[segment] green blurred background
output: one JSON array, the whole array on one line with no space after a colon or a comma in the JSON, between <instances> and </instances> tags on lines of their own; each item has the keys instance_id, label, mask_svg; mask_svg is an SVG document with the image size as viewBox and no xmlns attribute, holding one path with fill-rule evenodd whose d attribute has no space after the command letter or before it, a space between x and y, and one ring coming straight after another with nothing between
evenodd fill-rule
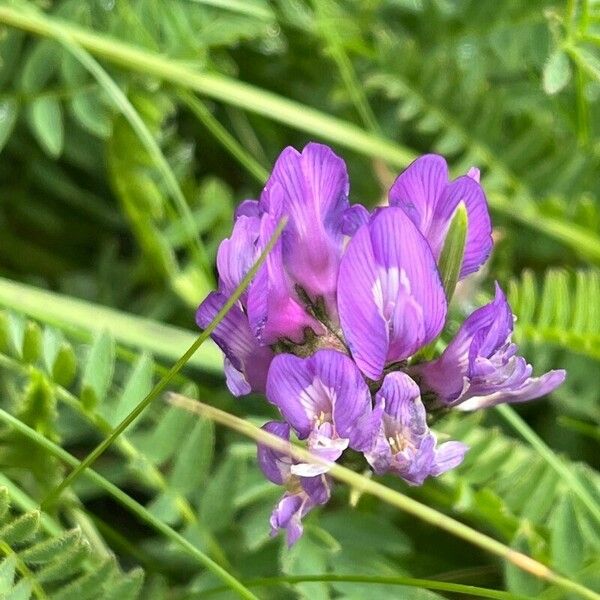
<instances>
[{"instance_id":1,"label":"green blurred background","mask_svg":"<svg viewBox=\"0 0 600 600\"><path fill-rule=\"evenodd\" d=\"M551 446L550 458L522 438L500 413L453 417L440 427L473 446L463 468L416 490L390 479L386 483L511 544L590 586L598 585L600 525L574 486L597 506L600 404L600 5L597 1L357 0L52 0L0 3L0 408L72 454L82 458L140 399L195 338L194 308L215 285L214 258L218 244L230 231L234 207L243 199L257 197L271 165L283 147L315 140L330 144L348 162L352 202L381 203L392 180L417 154L433 151L445 155L456 175L478 165L494 219L496 246L489 266L460 289L452 309L456 319L489 297L496 279L508 290L517 317L516 336L536 369L567 368L568 381L553 397L519 409L520 416ZM455 539L364 497L354 509L341 485L329 507L308 519L307 536L290 552L268 537L267 518L278 493L257 471L252 443L166 406L159 399L98 463L96 468L164 523L240 578L336 573L443 577L551 599L565 597ZM54 532L42 527L41 539L79 525L92 546L73 572L82 577L114 552L120 561L89 597L133 598L144 578L143 598L199 598L220 584L215 577L117 503L107 491L81 478L53 510ZM34 506L65 476L65 468L1 416L0 464L15 514ZM223 386L219 351L207 343L171 387L259 423L272 414L262 398L234 401ZM261 586L259 597L440 598L425 590L320 582ZM40 578L42 588L56 594L64 582ZM567 466L576 484L557 473L553 461Z\"/></svg>"}]
</instances>

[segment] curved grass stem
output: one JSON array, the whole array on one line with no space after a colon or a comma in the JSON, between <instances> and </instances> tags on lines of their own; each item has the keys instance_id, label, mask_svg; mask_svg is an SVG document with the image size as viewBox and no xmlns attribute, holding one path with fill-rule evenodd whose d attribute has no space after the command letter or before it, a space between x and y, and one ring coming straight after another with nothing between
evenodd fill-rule
<instances>
[{"instance_id":1,"label":"curved grass stem","mask_svg":"<svg viewBox=\"0 0 600 600\"><path fill-rule=\"evenodd\" d=\"M288 584L316 582L323 583L352 583L397 586L403 586L462 594L475 597L497 600L533 600L531 597L493 589L476 586L426 579L396 576L385 576L351 575L325 573L316 575L305 575L259 578L243 581L247 587L267 587ZM225 590L221 586L202 591L202 598Z\"/></svg>"},{"instance_id":2,"label":"curved grass stem","mask_svg":"<svg viewBox=\"0 0 600 600\"><path fill-rule=\"evenodd\" d=\"M200 402L173 393L169 397L169 403L219 423L277 451L282 452L301 462L307 462L327 466L329 475L336 479L345 483L358 492L372 495L395 507L507 561L519 568L566 591L576 593L589 600L600 600L600 595L584 586L558 574L546 566L527 555L517 551L494 539L432 508L381 484L337 464L326 461L303 449L262 430L250 423L226 412Z\"/></svg>"}]
</instances>

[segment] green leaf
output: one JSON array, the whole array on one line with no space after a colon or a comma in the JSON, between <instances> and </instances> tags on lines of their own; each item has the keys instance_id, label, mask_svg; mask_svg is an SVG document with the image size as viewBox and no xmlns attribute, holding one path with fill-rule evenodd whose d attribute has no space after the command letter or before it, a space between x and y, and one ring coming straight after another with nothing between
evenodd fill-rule
<instances>
[{"instance_id":1,"label":"green leaf","mask_svg":"<svg viewBox=\"0 0 600 600\"><path fill-rule=\"evenodd\" d=\"M91 91L85 91L74 95L69 104L71 110L74 116L85 129L94 135L100 138L105 139L110 136L112 128L112 115L106 104L99 95L99 91L95 89Z\"/></svg>"},{"instance_id":2,"label":"green leaf","mask_svg":"<svg viewBox=\"0 0 600 600\"><path fill-rule=\"evenodd\" d=\"M579 523L576 516L573 501L570 495L566 494L561 498L552 515L553 523L551 531L551 540L552 562L562 571L568 575L574 575L582 568L584 560L584 544Z\"/></svg>"},{"instance_id":3,"label":"green leaf","mask_svg":"<svg viewBox=\"0 0 600 600\"><path fill-rule=\"evenodd\" d=\"M72 346L67 342L62 342L59 348L52 366L52 377L58 384L64 387L68 387L74 381L77 369L77 360Z\"/></svg>"},{"instance_id":4,"label":"green leaf","mask_svg":"<svg viewBox=\"0 0 600 600\"><path fill-rule=\"evenodd\" d=\"M14 580L16 564L16 554L11 554L3 559L0 565L0 594L5 594L12 589Z\"/></svg>"},{"instance_id":5,"label":"green leaf","mask_svg":"<svg viewBox=\"0 0 600 600\"><path fill-rule=\"evenodd\" d=\"M152 358L149 354L143 353L137 360L130 374L122 394L114 407L112 407L107 411L109 420L114 427L117 424L149 393L152 388L154 366Z\"/></svg>"},{"instance_id":6,"label":"green leaf","mask_svg":"<svg viewBox=\"0 0 600 600\"><path fill-rule=\"evenodd\" d=\"M105 330L95 338L90 350L86 363L82 378L81 391L81 399L84 405L88 410L96 406L99 402L103 401L112 379L114 366L115 354L115 346L113 338L109 332Z\"/></svg>"},{"instance_id":7,"label":"green leaf","mask_svg":"<svg viewBox=\"0 0 600 600\"><path fill-rule=\"evenodd\" d=\"M538 284L533 274L528 271L523 272L520 279L514 279L510 282L508 296L517 319L515 329L519 339L547 345L553 345L600 360L600 272L596 269L580 270L573 274L561 269L548 269L545 274L542 285Z\"/></svg>"},{"instance_id":8,"label":"green leaf","mask_svg":"<svg viewBox=\"0 0 600 600\"><path fill-rule=\"evenodd\" d=\"M108 559L91 572L83 575L53 595L53 600L86 600L99 597L99 593L111 578L114 568L114 563L113 559Z\"/></svg>"},{"instance_id":9,"label":"green leaf","mask_svg":"<svg viewBox=\"0 0 600 600\"><path fill-rule=\"evenodd\" d=\"M330 550L321 539L314 536L310 528L306 528L304 534L291 549L284 549L286 544L282 544L281 559L281 568L284 573L292 575L298 575L327 572L327 566L329 558ZM326 583L301 583L296 586L300 592L302 597L313 600L327 600L331 597L330 586Z\"/></svg>"},{"instance_id":10,"label":"green leaf","mask_svg":"<svg viewBox=\"0 0 600 600\"><path fill-rule=\"evenodd\" d=\"M170 458L179 446L181 439L185 438L187 433L191 428L194 421L192 416L179 410L170 407L163 415L159 423L151 432L149 436L143 438L138 442L138 446L151 461L157 464L161 464Z\"/></svg>"},{"instance_id":11,"label":"green leaf","mask_svg":"<svg viewBox=\"0 0 600 600\"><path fill-rule=\"evenodd\" d=\"M61 47L56 43L49 40L41 40L34 45L32 50L29 54L22 68L20 83L21 89L30 94L42 90L55 74L60 61Z\"/></svg>"},{"instance_id":12,"label":"green leaf","mask_svg":"<svg viewBox=\"0 0 600 600\"><path fill-rule=\"evenodd\" d=\"M136 568L131 571L121 578L119 582L111 586L110 590L109 590L103 594L103 600L133 600L137 599L144 581L144 573L142 569Z\"/></svg>"},{"instance_id":13,"label":"green leaf","mask_svg":"<svg viewBox=\"0 0 600 600\"><path fill-rule=\"evenodd\" d=\"M34 371L31 376L17 408L17 413L18 417L38 431L51 438L56 439L56 400L53 387L49 382L47 378L42 372Z\"/></svg>"},{"instance_id":14,"label":"green leaf","mask_svg":"<svg viewBox=\"0 0 600 600\"><path fill-rule=\"evenodd\" d=\"M53 559L36 572L36 579L43 584L53 583L59 581L63 581L71 576L81 572L81 566L90 553L90 549L87 544L78 539L77 543L66 547L59 552Z\"/></svg>"},{"instance_id":15,"label":"green leaf","mask_svg":"<svg viewBox=\"0 0 600 600\"><path fill-rule=\"evenodd\" d=\"M8 490L3 486L0 490L0 523L4 519L9 509L10 504L9 501L9 497Z\"/></svg>"},{"instance_id":16,"label":"green leaf","mask_svg":"<svg viewBox=\"0 0 600 600\"><path fill-rule=\"evenodd\" d=\"M0 101L0 153L9 139L17 120L19 110L17 102L12 99L7 98Z\"/></svg>"},{"instance_id":17,"label":"green leaf","mask_svg":"<svg viewBox=\"0 0 600 600\"><path fill-rule=\"evenodd\" d=\"M505 562L505 579L508 591L537 598L544 588L543 582L534 576L520 569L509 562ZM530 555L531 552L528 531L523 530L517 534L510 547L517 551Z\"/></svg>"},{"instance_id":18,"label":"green leaf","mask_svg":"<svg viewBox=\"0 0 600 600\"><path fill-rule=\"evenodd\" d=\"M64 138L64 129L62 109L60 103L56 98L48 97L41 97L33 101L29 109L29 124L32 132L42 147L51 157L56 158L60 156L63 150Z\"/></svg>"},{"instance_id":19,"label":"green leaf","mask_svg":"<svg viewBox=\"0 0 600 600\"><path fill-rule=\"evenodd\" d=\"M0 530L0 539L9 544L18 543L25 541L34 535L38 531L40 520L40 515L39 511L33 511L22 515L13 521L3 526Z\"/></svg>"},{"instance_id":20,"label":"green leaf","mask_svg":"<svg viewBox=\"0 0 600 600\"><path fill-rule=\"evenodd\" d=\"M23 342L22 355L23 361L29 363L35 363L41 355L42 351L42 332L39 326L34 321L28 321L25 327Z\"/></svg>"},{"instance_id":21,"label":"green leaf","mask_svg":"<svg viewBox=\"0 0 600 600\"><path fill-rule=\"evenodd\" d=\"M57 537L49 539L29 547L20 553L20 558L28 564L42 564L52 560L59 554L81 544L81 532L76 529L67 532Z\"/></svg>"},{"instance_id":22,"label":"green leaf","mask_svg":"<svg viewBox=\"0 0 600 600\"><path fill-rule=\"evenodd\" d=\"M448 302L451 300L459 278L463 260L468 228L468 217L465 204L461 202L456 209L452 218L439 260L439 269L444 289Z\"/></svg>"},{"instance_id":23,"label":"green leaf","mask_svg":"<svg viewBox=\"0 0 600 600\"><path fill-rule=\"evenodd\" d=\"M2 600L30 600L32 593L32 584L27 580L23 578Z\"/></svg>"},{"instance_id":24,"label":"green leaf","mask_svg":"<svg viewBox=\"0 0 600 600\"><path fill-rule=\"evenodd\" d=\"M212 461L215 438L214 424L210 421L205 419L198 419L191 432L180 446L173 469L169 478L169 482L172 488L184 495L188 494L202 485L206 481Z\"/></svg>"},{"instance_id":25,"label":"green leaf","mask_svg":"<svg viewBox=\"0 0 600 600\"><path fill-rule=\"evenodd\" d=\"M245 462L233 455L229 454L207 481L202 498L199 512L201 522L206 523L211 530L216 532L226 527L231 521L235 512L233 500L246 467Z\"/></svg>"},{"instance_id":26,"label":"green leaf","mask_svg":"<svg viewBox=\"0 0 600 600\"><path fill-rule=\"evenodd\" d=\"M552 95L561 91L569 82L572 76L570 61L567 54L562 49L556 49L549 57L544 67L543 74L543 88L546 93Z\"/></svg>"}]
</instances>

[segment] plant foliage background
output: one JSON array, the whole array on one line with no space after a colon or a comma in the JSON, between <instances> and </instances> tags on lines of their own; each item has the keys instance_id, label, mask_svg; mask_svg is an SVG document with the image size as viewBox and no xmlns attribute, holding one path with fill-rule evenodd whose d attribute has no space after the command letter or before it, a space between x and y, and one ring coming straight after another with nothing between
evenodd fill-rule
<instances>
[{"instance_id":1,"label":"plant foliage background","mask_svg":"<svg viewBox=\"0 0 600 600\"><path fill-rule=\"evenodd\" d=\"M367 496L358 498L339 485L331 505L309 517L304 538L290 551L268 535L268 515L279 492L257 472L254 445L238 435L156 400L93 466L102 479L79 478L46 512L35 511L39 503L69 472L67 453L81 459L126 416L195 339L194 309L214 284L212 268L217 245L228 233L235 204L258 194L270 164L285 145L303 146L310 138L329 143L347 159L353 186L351 200L376 204L393 177L418 153L433 151L446 155L457 173L478 164L494 217L496 245L490 269L470 282L483 300L493 278L508 286L525 355L540 369L566 367L568 380L552 397L517 410L552 450L546 451L514 429L524 421L497 411L448 419L442 427L472 447L462 467L417 489L390 478L385 483L522 551L600 593L598 444L600 429L600 4L596 0L479 2L475 0L94 0L1 1L0 9L0 598L235 598L197 556L207 556L241 581L265 579L254 591L260 598L455 598L452 592L360 582L328 582L326 573L387 577L401 575L485 586L537 598L573 598L455 538ZM272 414L261 398L234 401L223 386L220 352L206 342L169 387L260 424ZM468 310L459 292L454 308L457 315ZM323 575L313 582L297 582L301 575Z\"/></svg>"}]
</instances>

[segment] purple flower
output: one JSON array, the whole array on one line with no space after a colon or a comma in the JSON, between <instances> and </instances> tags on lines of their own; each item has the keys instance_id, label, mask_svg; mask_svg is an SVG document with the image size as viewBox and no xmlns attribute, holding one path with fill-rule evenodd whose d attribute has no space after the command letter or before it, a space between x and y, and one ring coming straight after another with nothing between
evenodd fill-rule
<instances>
[{"instance_id":1,"label":"purple flower","mask_svg":"<svg viewBox=\"0 0 600 600\"><path fill-rule=\"evenodd\" d=\"M261 216L260 245L264 247L281 217L286 216L289 220L275 248L258 274L249 291L248 311L251 327L261 343L273 343L282 338L301 344L307 328L317 334L324 334L323 328L307 311L303 300L299 296L300 291L314 304L321 303L326 309L330 320L337 320L336 291L339 265L343 248L343 216L348 207L348 178L344 162L326 146L310 142L301 153L290 147L286 148L278 158L258 204L258 212Z\"/></svg>"},{"instance_id":2,"label":"purple flower","mask_svg":"<svg viewBox=\"0 0 600 600\"><path fill-rule=\"evenodd\" d=\"M251 331L248 320L241 303L237 303L229 311L216 327L211 336L217 345L221 348L225 355L224 367L227 385L232 394L239 396L253 392L264 392L266 388L267 372L273 356L271 348L267 346L260 346ZM196 314L196 321L199 327L206 328L225 304L228 298L225 294L218 292L213 292L203 301Z\"/></svg>"},{"instance_id":3,"label":"purple flower","mask_svg":"<svg viewBox=\"0 0 600 600\"><path fill-rule=\"evenodd\" d=\"M259 443L257 450L257 455L259 466L267 478L275 484L286 486L287 490L272 513L270 520L271 530L271 535L275 535L280 529L285 529L288 546L292 546L303 533L302 519L314 506L325 504L330 498L330 483L326 476L300 477L293 473L294 460L288 455L272 449ZM290 426L286 423L272 421L265 424L262 429L289 442L290 432Z\"/></svg>"},{"instance_id":4,"label":"purple flower","mask_svg":"<svg viewBox=\"0 0 600 600\"><path fill-rule=\"evenodd\" d=\"M231 237L222 241L218 249L216 262L219 275L219 291L228 296L233 292L256 261L262 249L259 245L260 221L259 216L252 216L238 213L234 226ZM242 297L242 302L245 302L246 293Z\"/></svg>"},{"instance_id":5,"label":"purple flower","mask_svg":"<svg viewBox=\"0 0 600 600\"><path fill-rule=\"evenodd\" d=\"M469 223L465 251L460 276L462 278L475 271L486 261L492 249L491 224L485 195L479 183L479 169L471 169L468 175L459 177L451 182L448 181L448 168L445 160L441 155L429 154L417 159L397 178L389 192L389 206L397 206L403 209L427 239L437 261L439 257L455 209L463 201L467 210Z\"/></svg>"},{"instance_id":6,"label":"purple flower","mask_svg":"<svg viewBox=\"0 0 600 600\"><path fill-rule=\"evenodd\" d=\"M300 439L307 439L309 450L314 454L333 463L347 447L360 451L367 451L371 446L381 418L381 411L373 410L369 390L360 372L349 357L335 350L320 350L307 359L288 354L277 355L270 367L267 383L267 399L278 407L286 421L291 425ZM297 464L290 469L297 475L312 476L326 472L328 468L324 465L310 464Z\"/></svg>"},{"instance_id":7,"label":"purple flower","mask_svg":"<svg viewBox=\"0 0 600 600\"><path fill-rule=\"evenodd\" d=\"M323 327L309 314L301 303L290 279L284 267L283 256L283 241L279 239L250 286L248 297L248 313L250 325L255 336L262 344L275 344L281 337L299 344L303 341L306 329L311 329L317 334L324 333ZM278 220L266 213L261 219L260 236L260 245L264 247L275 231Z\"/></svg>"},{"instance_id":8,"label":"purple flower","mask_svg":"<svg viewBox=\"0 0 600 600\"><path fill-rule=\"evenodd\" d=\"M447 302L437 265L455 209L463 202L468 214L467 240L460 275L464 277L480 268L492 249L491 226L486 199L479 182L480 171L473 167L466 175L449 182L446 161L439 155L426 155L415 161L398 177L389 193L390 206L368 211L362 204L348 204L348 177L344 162L326 146L310 143L300 152L288 147L281 153L259 200L246 200L237 207L232 235L221 243L217 257L219 289L208 296L197 311L198 326L206 327L251 268L273 234L281 217L287 217L287 225L250 285L211 335L224 352L228 388L237 396L259 390L279 409L285 422L268 422L263 428L289 442L292 430L322 465L293 460L289 453L258 446L258 462L266 477L286 490L271 516L272 534L285 529L289 546L302 535L302 518L314 507L330 499L329 467L348 449L363 453L376 474L394 473L412 486L460 465L467 448L457 440L439 444L428 426L427 408L454 407L467 411L504 402L523 402L549 393L564 381L565 371L552 371L536 378L511 339L514 318L504 295L497 285L495 300L470 315L438 359L420 364L414 355L439 336L446 321ZM373 397L369 386L378 390Z\"/></svg>"},{"instance_id":9,"label":"purple flower","mask_svg":"<svg viewBox=\"0 0 600 600\"><path fill-rule=\"evenodd\" d=\"M462 462L467 447L459 442L447 442L436 448L436 439L427 426L426 411L421 399L419 387L407 374L394 371L386 376L381 387L376 396L376 404L381 404L383 408L383 417L379 432L373 447L364 455L377 474L394 473L412 485L421 485L427 477L439 475L446 471L455 467Z\"/></svg>"},{"instance_id":10,"label":"purple flower","mask_svg":"<svg viewBox=\"0 0 600 600\"><path fill-rule=\"evenodd\" d=\"M406 359L437 336L444 325L447 303L434 258L426 240L402 209L389 207L378 210L367 224L360 227L351 240L341 262L338 284L338 306L342 330L355 362L364 374L374 380L379 379L386 364Z\"/></svg>"},{"instance_id":11,"label":"purple flower","mask_svg":"<svg viewBox=\"0 0 600 600\"><path fill-rule=\"evenodd\" d=\"M343 236L341 229L342 217L349 205L348 201L349 183L345 163L327 146L310 142L301 153L291 147L286 148L277 159L265 188L267 193L277 186L282 190L270 198L268 212L278 219L283 215L289 216L289 223L283 235L283 261L287 272L294 284L299 285L314 302L322 298L331 312L335 314L335 299L339 264L342 252Z\"/></svg>"},{"instance_id":12,"label":"purple flower","mask_svg":"<svg viewBox=\"0 0 600 600\"><path fill-rule=\"evenodd\" d=\"M514 317L501 287L496 283L496 295L493 301L472 313L463 324L455 337L437 360L417 366L415 370L422 379L422 387L436 394L439 403L446 406L456 406L462 410L474 410L506 402L524 402L546 395L562 384L566 375L564 370L551 371L539 377L532 377L532 368L523 357L517 355L517 346L511 342Z\"/></svg>"}]
</instances>

